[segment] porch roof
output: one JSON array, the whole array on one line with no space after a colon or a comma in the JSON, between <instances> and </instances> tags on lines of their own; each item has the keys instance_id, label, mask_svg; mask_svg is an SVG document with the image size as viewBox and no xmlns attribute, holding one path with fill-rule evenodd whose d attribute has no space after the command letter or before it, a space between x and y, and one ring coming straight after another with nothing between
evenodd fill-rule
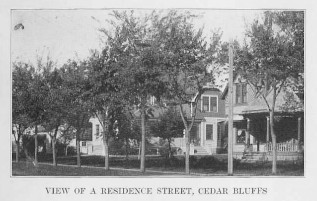
<instances>
[{"instance_id":1,"label":"porch roof","mask_svg":"<svg viewBox=\"0 0 317 201\"><path fill-rule=\"evenodd\" d=\"M266 110L247 110L249 111L244 111L242 115L247 118L250 117L250 118L259 117L265 117L269 116L269 112ZM303 117L304 115L304 111L289 112L279 111L275 111L274 114L275 116L284 117Z\"/></svg>"}]
</instances>

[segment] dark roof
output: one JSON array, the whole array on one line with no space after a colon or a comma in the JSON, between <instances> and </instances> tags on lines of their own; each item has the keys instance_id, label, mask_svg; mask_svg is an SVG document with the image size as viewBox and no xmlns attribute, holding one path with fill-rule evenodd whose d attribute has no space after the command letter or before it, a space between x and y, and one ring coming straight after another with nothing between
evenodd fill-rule
<instances>
[{"instance_id":1,"label":"dark roof","mask_svg":"<svg viewBox=\"0 0 317 201\"><path fill-rule=\"evenodd\" d=\"M151 114L150 119L155 119L159 117L159 116L163 114L166 109L167 108L161 107L155 105L151 106L153 105L149 106L148 106L147 110L150 110L150 112L152 115ZM133 111L133 113L136 117L140 117L140 110L137 109Z\"/></svg>"}]
</instances>

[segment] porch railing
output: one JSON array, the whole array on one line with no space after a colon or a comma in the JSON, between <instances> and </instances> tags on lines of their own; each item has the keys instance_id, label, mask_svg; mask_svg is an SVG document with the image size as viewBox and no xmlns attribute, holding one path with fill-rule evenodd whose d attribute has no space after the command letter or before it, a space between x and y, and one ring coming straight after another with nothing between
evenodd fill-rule
<instances>
[{"instance_id":1,"label":"porch railing","mask_svg":"<svg viewBox=\"0 0 317 201\"><path fill-rule=\"evenodd\" d=\"M174 146L181 147L186 147L186 145L185 138L174 138L173 142ZM200 142L201 141L197 140L195 141L191 141L190 145L193 146L198 146Z\"/></svg>"},{"instance_id":2,"label":"porch railing","mask_svg":"<svg viewBox=\"0 0 317 201\"><path fill-rule=\"evenodd\" d=\"M282 152L297 152L299 150L298 147L298 143L290 142L285 142L281 143L277 143L276 146L277 151ZM265 151L272 151L273 149L272 143L270 142L265 145Z\"/></svg>"}]
</instances>

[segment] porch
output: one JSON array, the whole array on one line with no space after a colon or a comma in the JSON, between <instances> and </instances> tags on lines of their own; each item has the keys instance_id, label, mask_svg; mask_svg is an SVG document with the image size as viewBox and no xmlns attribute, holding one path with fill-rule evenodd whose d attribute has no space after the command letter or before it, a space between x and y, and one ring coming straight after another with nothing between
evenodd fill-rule
<instances>
[{"instance_id":1,"label":"porch","mask_svg":"<svg viewBox=\"0 0 317 201\"><path fill-rule=\"evenodd\" d=\"M234 142L233 149L235 158L255 160L272 160L272 153L273 149L271 136L270 121L267 112L258 112L254 113L244 113L241 119L234 121L234 137L233 135ZM277 143L276 147L278 160L293 160L297 159L303 155L304 129L303 113L301 111L297 113L277 113L275 118L275 131L277 139Z\"/></svg>"},{"instance_id":2,"label":"porch","mask_svg":"<svg viewBox=\"0 0 317 201\"><path fill-rule=\"evenodd\" d=\"M260 144L258 149L256 146L259 146L257 145L252 145L251 143L247 149L246 145L239 145L235 147L234 157L237 159L242 159L243 162L249 162L268 161L272 161L272 155L273 147L271 142L267 143ZM292 141L277 143L276 147L277 151L277 160L282 161L288 160L293 161L302 160L303 158L303 151L302 153L303 148L302 145L298 144L298 140L290 140Z\"/></svg>"}]
</instances>

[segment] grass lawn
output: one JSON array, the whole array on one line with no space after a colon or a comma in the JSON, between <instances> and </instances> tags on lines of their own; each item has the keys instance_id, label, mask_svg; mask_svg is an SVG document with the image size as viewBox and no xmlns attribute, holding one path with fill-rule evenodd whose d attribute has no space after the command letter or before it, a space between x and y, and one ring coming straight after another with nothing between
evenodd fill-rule
<instances>
[{"instance_id":1,"label":"grass lawn","mask_svg":"<svg viewBox=\"0 0 317 201\"><path fill-rule=\"evenodd\" d=\"M76 163L76 156L71 156L67 157L59 157L57 160L58 164L69 165L73 165L73 167L59 166L55 167L47 164L46 165L42 164L37 168L34 167L32 163L22 162L18 164L13 162L13 169L12 174L15 176L25 175L26 176L78 176L127 176L166 175L178 175L184 173L184 156L178 156L169 161L162 157L158 156L147 156L146 161L146 168L148 171L144 174L137 171L139 169L140 165L139 161L136 156L130 156L128 161L123 157L110 157L110 168L116 168L127 169L125 170L117 170L113 169L109 171L105 171L101 168L79 168L75 167ZM198 156L190 158L190 169L192 175L213 176L226 176L227 172L227 161L225 156ZM272 163L270 162L252 163L242 163L238 160L234 160L234 175L241 176L272 176L271 171ZM304 166L303 162L287 161L278 161L277 176L304 176ZM104 167L104 156L86 156L81 156L81 162L83 166L100 167ZM46 163L51 163L52 159L48 154L48 156L39 158L39 162Z\"/></svg>"},{"instance_id":2,"label":"grass lawn","mask_svg":"<svg viewBox=\"0 0 317 201\"><path fill-rule=\"evenodd\" d=\"M39 166L38 167L34 167L33 163L27 162L21 162L17 163L13 162L12 165L12 175L15 176L146 176L161 175L164 173L155 173L147 172L143 174L143 173L137 171L117 170L112 170L106 171L101 168L85 167L80 167L80 168L73 166L61 166L61 165L56 167L48 164L39 164Z\"/></svg>"}]
</instances>

